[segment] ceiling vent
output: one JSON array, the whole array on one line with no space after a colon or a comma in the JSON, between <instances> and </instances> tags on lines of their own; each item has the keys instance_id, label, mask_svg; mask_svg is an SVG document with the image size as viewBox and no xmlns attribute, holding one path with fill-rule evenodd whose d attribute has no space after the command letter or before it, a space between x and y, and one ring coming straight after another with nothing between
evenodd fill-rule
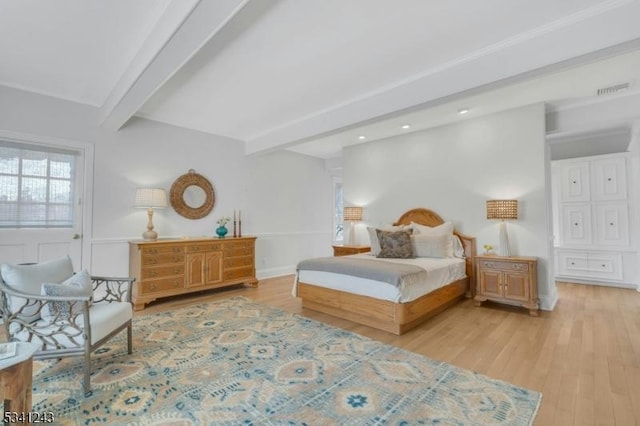
<instances>
[{"instance_id":1,"label":"ceiling vent","mask_svg":"<svg viewBox=\"0 0 640 426\"><path fill-rule=\"evenodd\" d=\"M603 96L615 94L624 91L628 90L630 86L630 82L625 82L627 83L623 83L607 87L597 89L597 96Z\"/></svg>"}]
</instances>

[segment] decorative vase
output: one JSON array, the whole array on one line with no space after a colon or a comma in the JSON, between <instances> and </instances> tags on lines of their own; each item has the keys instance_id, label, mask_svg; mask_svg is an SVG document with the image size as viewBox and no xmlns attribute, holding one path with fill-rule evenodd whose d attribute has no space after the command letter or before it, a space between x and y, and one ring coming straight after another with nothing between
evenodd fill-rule
<instances>
[{"instance_id":1,"label":"decorative vase","mask_svg":"<svg viewBox=\"0 0 640 426\"><path fill-rule=\"evenodd\" d=\"M224 226L219 226L215 231L219 238L224 238L228 231L226 227Z\"/></svg>"}]
</instances>

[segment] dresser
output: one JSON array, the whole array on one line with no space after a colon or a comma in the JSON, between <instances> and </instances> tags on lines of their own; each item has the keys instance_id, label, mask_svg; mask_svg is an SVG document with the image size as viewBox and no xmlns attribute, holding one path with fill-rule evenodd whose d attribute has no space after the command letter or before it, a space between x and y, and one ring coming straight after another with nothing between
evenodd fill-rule
<instances>
[{"instance_id":1,"label":"dresser","mask_svg":"<svg viewBox=\"0 0 640 426\"><path fill-rule=\"evenodd\" d=\"M518 305L528 308L531 316L538 316L537 257L509 257L487 256L476 256L477 286L474 300L477 307L487 300Z\"/></svg>"},{"instance_id":2,"label":"dresser","mask_svg":"<svg viewBox=\"0 0 640 426\"><path fill-rule=\"evenodd\" d=\"M339 256L352 255L354 254L370 252L371 250L370 246L358 245L333 245L333 250L334 256Z\"/></svg>"},{"instance_id":3,"label":"dresser","mask_svg":"<svg viewBox=\"0 0 640 426\"><path fill-rule=\"evenodd\" d=\"M135 311L143 309L145 305L159 298L244 283L255 287L259 284L255 274L255 237L248 237L170 239L154 241L135 240L129 242L130 258L129 275L136 278L132 298Z\"/></svg>"}]
</instances>

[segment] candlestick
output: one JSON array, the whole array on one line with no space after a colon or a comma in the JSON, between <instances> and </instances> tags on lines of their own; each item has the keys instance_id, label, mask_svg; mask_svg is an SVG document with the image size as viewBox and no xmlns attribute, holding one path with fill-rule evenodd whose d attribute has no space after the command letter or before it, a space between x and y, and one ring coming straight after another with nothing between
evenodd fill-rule
<instances>
[{"instance_id":1,"label":"candlestick","mask_svg":"<svg viewBox=\"0 0 640 426\"><path fill-rule=\"evenodd\" d=\"M242 235L242 227L241 214L241 210L238 210L238 216L239 228L238 237L241 237Z\"/></svg>"}]
</instances>

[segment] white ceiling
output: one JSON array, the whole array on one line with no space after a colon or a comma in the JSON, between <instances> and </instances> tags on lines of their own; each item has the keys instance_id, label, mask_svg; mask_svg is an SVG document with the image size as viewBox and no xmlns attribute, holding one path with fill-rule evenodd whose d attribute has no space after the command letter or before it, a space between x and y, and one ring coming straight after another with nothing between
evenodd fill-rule
<instances>
[{"instance_id":1,"label":"white ceiling","mask_svg":"<svg viewBox=\"0 0 640 426\"><path fill-rule=\"evenodd\" d=\"M640 0L462 0L451 2L419 0L95 0L1 0L0 9L0 84L98 106L102 125L115 131L134 115L244 141L247 154L285 148L327 159L338 154L342 146L360 142L356 137L366 133L367 141L459 120L458 108L471 107L468 116L489 113L533 102L590 97L597 87L640 78L640 63L636 49L640 49ZM411 123L410 130L397 130L404 123ZM612 57L612 52L627 54Z\"/></svg>"}]
</instances>

